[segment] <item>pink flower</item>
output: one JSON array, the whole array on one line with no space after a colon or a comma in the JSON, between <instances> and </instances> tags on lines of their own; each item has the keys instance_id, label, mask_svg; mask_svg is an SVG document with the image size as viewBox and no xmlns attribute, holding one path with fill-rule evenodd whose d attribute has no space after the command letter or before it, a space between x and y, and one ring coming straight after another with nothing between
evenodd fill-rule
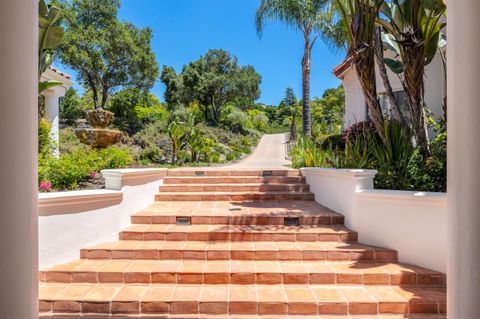
<instances>
[{"instance_id":1,"label":"pink flower","mask_svg":"<svg viewBox=\"0 0 480 319\"><path fill-rule=\"evenodd\" d=\"M52 186L52 183L49 181L41 181L39 186L41 190L46 191L47 191L51 190Z\"/></svg>"},{"instance_id":2,"label":"pink flower","mask_svg":"<svg viewBox=\"0 0 480 319\"><path fill-rule=\"evenodd\" d=\"M97 174L94 170L92 173L91 171L89 175L90 179L94 179L97 175Z\"/></svg>"}]
</instances>

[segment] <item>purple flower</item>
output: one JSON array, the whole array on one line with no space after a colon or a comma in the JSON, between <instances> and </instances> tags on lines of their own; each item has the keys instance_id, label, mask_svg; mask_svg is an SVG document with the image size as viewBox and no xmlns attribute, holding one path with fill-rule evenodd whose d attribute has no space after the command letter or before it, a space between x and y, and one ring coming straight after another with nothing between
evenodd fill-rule
<instances>
[{"instance_id":1,"label":"purple flower","mask_svg":"<svg viewBox=\"0 0 480 319\"><path fill-rule=\"evenodd\" d=\"M52 186L52 183L49 181L41 181L39 186L41 190L46 191L47 191L51 190Z\"/></svg>"},{"instance_id":2,"label":"purple flower","mask_svg":"<svg viewBox=\"0 0 480 319\"><path fill-rule=\"evenodd\" d=\"M97 174L94 170L92 173L91 171L89 175L90 179L94 179L97 175Z\"/></svg>"}]
</instances>

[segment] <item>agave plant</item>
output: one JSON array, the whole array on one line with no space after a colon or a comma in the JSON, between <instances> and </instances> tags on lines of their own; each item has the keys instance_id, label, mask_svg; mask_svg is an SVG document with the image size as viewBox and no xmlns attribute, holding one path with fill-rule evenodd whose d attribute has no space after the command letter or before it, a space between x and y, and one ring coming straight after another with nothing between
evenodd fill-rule
<instances>
[{"instance_id":1,"label":"agave plant","mask_svg":"<svg viewBox=\"0 0 480 319\"><path fill-rule=\"evenodd\" d=\"M59 46L63 38L64 32L63 27L57 25L58 22L61 16L61 10L54 6L48 6L44 0L39 0L39 45L38 49L39 61L38 71L39 87L39 93L49 88L63 84L61 82L52 80L40 82L41 75L47 70L52 63L54 58L54 49Z\"/></svg>"},{"instance_id":2,"label":"agave plant","mask_svg":"<svg viewBox=\"0 0 480 319\"><path fill-rule=\"evenodd\" d=\"M424 151L429 152L424 95L424 80L425 68L434 58L438 50L442 31L445 26L444 19L446 11L446 6L442 0L392 0L383 4L381 8L381 15L377 18L377 22L382 25L385 31L383 39L387 46L397 54L398 59L385 59L385 63L397 74L402 75L402 83L406 93L412 120L412 125L417 143Z\"/></svg>"}]
</instances>

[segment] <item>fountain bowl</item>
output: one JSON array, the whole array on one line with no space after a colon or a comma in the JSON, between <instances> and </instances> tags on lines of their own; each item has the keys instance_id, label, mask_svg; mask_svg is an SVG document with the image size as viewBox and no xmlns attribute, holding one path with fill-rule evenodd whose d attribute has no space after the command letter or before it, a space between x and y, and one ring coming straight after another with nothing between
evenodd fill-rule
<instances>
[{"instance_id":1,"label":"fountain bowl","mask_svg":"<svg viewBox=\"0 0 480 319\"><path fill-rule=\"evenodd\" d=\"M95 148L106 148L120 141L122 136L122 132L117 130L113 130L104 128L77 128L75 131L76 136L79 138L82 143L89 145Z\"/></svg>"},{"instance_id":2,"label":"fountain bowl","mask_svg":"<svg viewBox=\"0 0 480 319\"><path fill-rule=\"evenodd\" d=\"M113 113L100 108L100 109L89 110L86 112L87 118L88 121L93 128L104 128L108 127L111 123L113 119Z\"/></svg>"}]
</instances>

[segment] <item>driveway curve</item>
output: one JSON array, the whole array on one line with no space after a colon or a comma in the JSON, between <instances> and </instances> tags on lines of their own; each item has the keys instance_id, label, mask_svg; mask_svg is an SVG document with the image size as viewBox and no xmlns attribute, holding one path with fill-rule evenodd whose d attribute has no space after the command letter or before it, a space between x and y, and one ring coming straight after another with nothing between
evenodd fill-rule
<instances>
[{"instance_id":1,"label":"driveway curve","mask_svg":"<svg viewBox=\"0 0 480 319\"><path fill-rule=\"evenodd\" d=\"M258 145L251 155L239 162L226 167L239 168L285 168L284 166L292 163L286 159L286 134L281 134L267 134L263 135Z\"/></svg>"}]
</instances>

